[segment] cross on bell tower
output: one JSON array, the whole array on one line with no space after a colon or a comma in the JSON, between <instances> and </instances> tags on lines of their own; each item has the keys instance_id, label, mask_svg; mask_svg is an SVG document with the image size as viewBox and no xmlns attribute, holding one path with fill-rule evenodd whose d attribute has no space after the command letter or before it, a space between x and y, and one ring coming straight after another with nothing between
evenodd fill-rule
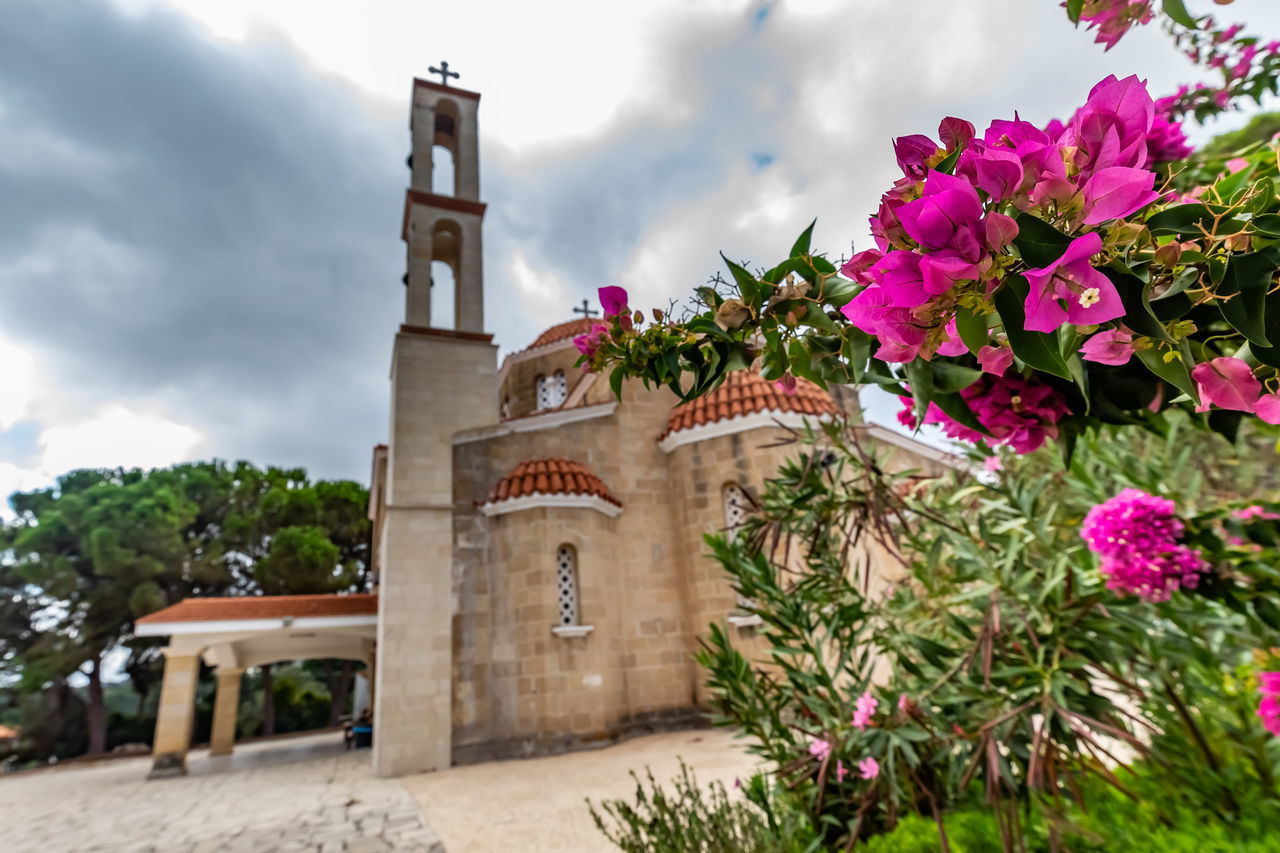
<instances>
[{"instance_id":1,"label":"cross on bell tower","mask_svg":"<svg viewBox=\"0 0 1280 853\"><path fill-rule=\"evenodd\" d=\"M439 68L433 66L428 69L428 74L437 74L441 76L441 84L448 87L450 78L460 79L460 73L449 71L449 63L446 61L442 61Z\"/></svg>"},{"instance_id":2,"label":"cross on bell tower","mask_svg":"<svg viewBox=\"0 0 1280 853\"><path fill-rule=\"evenodd\" d=\"M572 309L572 313L579 313L583 315L584 319L588 319L600 313L589 307L589 300L584 299L581 307L576 307Z\"/></svg>"}]
</instances>

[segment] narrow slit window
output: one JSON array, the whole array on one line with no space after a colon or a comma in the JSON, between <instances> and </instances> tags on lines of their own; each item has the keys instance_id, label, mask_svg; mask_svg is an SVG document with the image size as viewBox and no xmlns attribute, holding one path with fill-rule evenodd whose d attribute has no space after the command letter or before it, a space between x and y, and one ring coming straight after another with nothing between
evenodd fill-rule
<instances>
[{"instance_id":1,"label":"narrow slit window","mask_svg":"<svg viewBox=\"0 0 1280 853\"><path fill-rule=\"evenodd\" d=\"M571 545L562 545L557 552L558 625L563 626L579 625L579 610L576 551Z\"/></svg>"},{"instance_id":2,"label":"narrow slit window","mask_svg":"<svg viewBox=\"0 0 1280 853\"><path fill-rule=\"evenodd\" d=\"M737 536L746 520L749 511L750 503L743 489L735 483L729 483L724 486L722 492L724 510L725 526L731 538ZM737 605L741 608L755 607L756 601L739 593L737 597Z\"/></svg>"}]
</instances>

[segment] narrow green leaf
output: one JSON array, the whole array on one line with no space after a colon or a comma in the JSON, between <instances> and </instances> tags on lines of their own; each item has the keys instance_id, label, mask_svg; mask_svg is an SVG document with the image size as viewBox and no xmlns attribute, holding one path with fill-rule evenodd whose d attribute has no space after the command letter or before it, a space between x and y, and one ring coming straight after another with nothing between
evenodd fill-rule
<instances>
[{"instance_id":1,"label":"narrow green leaf","mask_svg":"<svg viewBox=\"0 0 1280 853\"><path fill-rule=\"evenodd\" d=\"M944 413L962 425L986 435L991 434L978 420L963 397L956 393L934 395L932 400Z\"/></svg>"},{"instance_id":2,"label":"narrow green leaf","mask_svg":"<svg viewBox=\"0 0 1280 853\"><path fill-rule=\"evenodd\" d=\"M1190 374L1190 370L1184 360L1174 359L1168 362L1164 361L1163 353L1156 347L1140 350L1137 354L1142 363L1156 376L1167 381L1192 398L1194 402L1199 402L1198 389Z\"/></svg>"},{"instance_id":3,"label":"narrow green leaf","mask_svg":"<svg viewBox=\"0 0 1280 853\"><path fill-rule=\"evenodd\" d=\"M928 363L922 359L917 358L905 364L906 377L914 403L913 407L917 420L922 423L933 396L933 374Z\"/></svg>"},{"instance_id":4,"label":"narrow green leaf","mask_svg":"<svg viewBox=\"0 0 1280 853\"><path fill-rule=\"evenodd\" d=\"M746 269L727 258L722 251L721 256L728 267L742 295L743 301L754 310L758 308L757 304L760 294L760 285L757 279Z\"/></svg>"},{"instance_id":5,"label":"narrow green leaf","mask_svg":"<svg viewBox=\"0 0 1280 853\"><path fill-rule=\"evenodd\" d=\"M1114 284L1126 309L1124 324L1139 334L1172 343L1172 339L1153 311L1147 297L1147 289L1141 281L1134 276L1118 272L1110 268L1101 270Z\"/></svg>"},{"instance_id":6,"label":"narrow green leaf","mask_svg":"<svg viewBox=\"0 0 1280 853\"><path fill-rule=\"evenodd\" d=\"M940 394L950 394L958 392L976 382L982 375L982 371L952 362L935 359L929 363L933 378L933 386Z\"/></svg>"},{"instance_id":7,"label":"narrow green leaf","mask_svg":"<svg viewBox=\"0 0 1280 853\"><path fill-rule=\"evenodd\" d=\"M802 233L793 245L790 254L791 259L801 257L810 253L810 245L813 230L816 224L816 218Z\"/></svg>"}]
</instances>

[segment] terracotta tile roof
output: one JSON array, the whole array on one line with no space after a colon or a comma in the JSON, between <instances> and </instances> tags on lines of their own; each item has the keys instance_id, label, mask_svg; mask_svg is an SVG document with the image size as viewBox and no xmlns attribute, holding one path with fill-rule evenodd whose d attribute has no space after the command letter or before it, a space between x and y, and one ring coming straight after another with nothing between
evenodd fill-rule
<instances>
[{"instance_id":1,"label":"terracotta tile roof","mask_svg":"<svg viewBox=\"0 0 1280 853\"><path fill-rule=\"evenodd\" d=\"M496 484L485 502L490 503L537 494L546 495L587 495L597 497L620 507L622 503L611 495L602 480L581 463L561 458L532 459L522 463Z\"/></svg>"},{"instance_id":2,"label":"terracotta tile roof","mask_svg":"<svg viewBox=\"0 0 1280 853\"><path fill-rule=\"evenodd\" d=\"M755 370L738 370L728 374L723 383L710 393L673 409L665 431L659 440L675 432L740 416L764 412L786 412L817 416L837 414L838 409L834 401L826 392L808 380L797 379L796 393L789 395L775 387L773 382L764 379Z\"/></svg>"},{"instance_id":3,"label":"terracotta tile roof","mask_svg":"<svg viewBox=\"0 0 1280 853\"><path fill-rule=\"evenodd\" d=\"M596 322L602 322L599 318L589 318L583 317L558 324L543 331L526 349L534 349L549 345L584 334L589 331L592 324Z\"/></svg>"},{"instance_id":4,"label":"terracotta tile roof","mask_svg":"<svg viewBox=\"0 0 1280 853\"><path fill-rule=\"evenodd\" d=\"M190 598L138 619L138 623L192 622L249 619L265 619L368 615L377 615L377 594L329 594L324 595L257 596Z\"/></svg>"}]
</instances>

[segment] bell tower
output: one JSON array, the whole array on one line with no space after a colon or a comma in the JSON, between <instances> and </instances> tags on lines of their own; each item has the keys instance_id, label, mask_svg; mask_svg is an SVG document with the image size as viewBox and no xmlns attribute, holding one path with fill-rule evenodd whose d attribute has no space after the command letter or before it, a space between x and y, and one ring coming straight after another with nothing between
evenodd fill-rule
<instances>
[{"instance_id":1,"label":"bell tower","mask_svg":"<svg viewBox=\"0 0 1280 853\"><path fill-rule=\"evenodd\" d=\"M395 337L392 361L390 427L384 485L385 520L376 546L380 563L373 764L378 776L393 776L447 768L451 762L453 580L452 575L452 436L459 431L497 421L497 349L483 329L482 224L486 206L480 201L477 112L480 94L448 85L457 74L441 63L441 83L415 78L412 91L410 181L405 200L401 234L407 248L405 317ZM443 262L451 268L454 280L453 323L447 329L432 310L432 262ZM453 192L433 192L433 155L441 146L453 156Z\"/></svg>"}]
</instances>

